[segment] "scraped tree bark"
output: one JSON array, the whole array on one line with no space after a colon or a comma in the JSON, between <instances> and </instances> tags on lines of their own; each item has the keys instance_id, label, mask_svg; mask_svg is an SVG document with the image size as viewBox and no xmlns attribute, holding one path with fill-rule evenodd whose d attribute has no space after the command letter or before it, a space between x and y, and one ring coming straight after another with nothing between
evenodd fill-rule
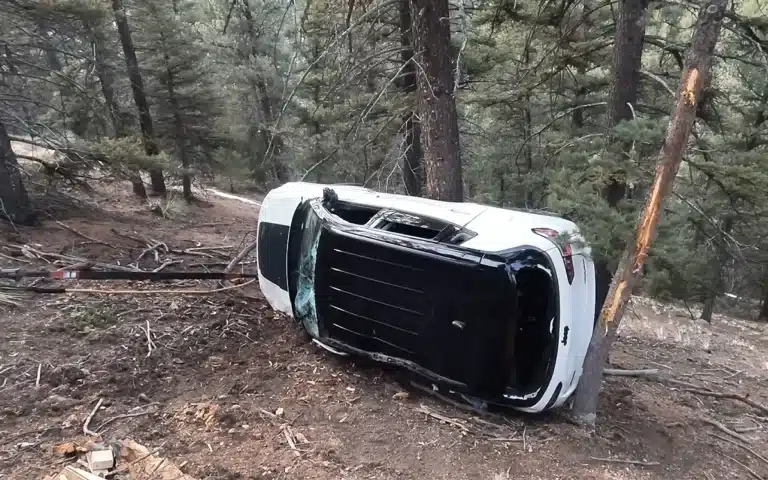
<instances>
[{"instance_id":1,"label":"scraped tree bark","mask_svg":"<svg viewBox=\"0 0 768 480\"><path fill-rule=\"evenodd\" d=\"M121 0L112 0L112 7L114 12L115 20L124 54L129 79L131 84L133 96L139 113L139 121L143 139L145 151L148 156L158 155L159 151L155 140L153 124L141 74L139 67L131 32ZM156 167L149 169L152 191L158 195L166 195L166 188L162 169Z\"/></svg>"},{"instance_id":2,"label":"scraped tree bark","mask_svg":"<svg viewBox=\"0 0 768 480\"><path fill-rule=\"evenodd\" d=\"M637 223L635 242L627 246L617 269L594 331L585 360L583 373L573 401L572 416L579 422L591 425L595 422L603 371L612 344L631 293L640 276L651 245L654 239L665 199L672 187L695 119L697 104L703 86L708 82L714 49L718 39L728 0L710 0L702 6L691 45L687 53L685 66L678 90L677 100L671 115L664 145L660 153L654 180Z\"/></svg>"},{"instance_id":3,"label":"scraped tree bark","mask_svg":"<svg viewBox=\"0 0 768 480\"><path fill-rule=\"evenodd\" d=\"M648 0L619 0L618 15L616 22L615 44L613 51L612 80L608 111L607 127L609 134L607 151L612 158L619 158L626 146L616 142L610 133L620 122L633 119L632 108L637 103L644 37L647 21ZM626 180L619 167L611 175L601 194L610 206L615 208L624 197L627 189ZM611 271L606 258L599 258L595 265L596 275L596 305L601 306L605 299L611 282ZM618 250L623 245L617 245Z\"/></svg>"},{"instance_id":4,"label":"scraped tree bark","mask_svg":"<svg viewBox=\"0 0 768 480\"><path fill-rule=\"evenodd\" d=\"M421 196L423 188L423 175L421 137L421 125L413 109L408 109L403 118L403 126L405 135L405 149L403 161L403 175L406 193L413 196ZM409 0L401 0L399 4L400 33L401 45L401 58L404 65L402 76L402 90L411 100L417 88L416 66L414 62L414 57L412 35L412 22L411 18Z\"/></svg>"},{"instance_id":5,"label":"scraped tree bark","mask_svg":"<svg viewBox=\"0 0 768 480\"><path fill-rule=\"evenodd\" d=\"M417 65L418 114L421 125L421 140L424 151L423 160L426 184L426 196L434 199L460 202L463 198L462 168L460 155L458 121L455 101L450 38L450 19L448 0L409 0L412 25L412 35Z\"/></svg>"},{"instance_id":6,"label":"scraped tree bark","mask_svg":"<svg viewBox=\"0 0 768 480\"><path fill-rule=\"evenodd\" d=\"M11 145L11 141L3 123L0 121L0 218L8 220L15 224L29 225L33 223L31 203L24 185L16 156Z\"/></svg>"}]
</instances>

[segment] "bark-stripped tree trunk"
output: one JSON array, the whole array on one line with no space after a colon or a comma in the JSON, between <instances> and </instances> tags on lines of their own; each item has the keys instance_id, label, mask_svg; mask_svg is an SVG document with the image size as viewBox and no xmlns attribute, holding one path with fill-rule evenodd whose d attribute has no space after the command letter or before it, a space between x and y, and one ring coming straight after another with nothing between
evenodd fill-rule
<instances>
[{"instance_id":1,"label":"bark-stripped tree trunk","mask_svg":"<svg viewBox=\"0 0 768 480\"><path fill-rule=\"evenodd\" d=\"M609 102L607 127L610 133L621 121L633 119L632 108L637 102L643 46L647 17L648 0L619 0L618 15L616 22L615 44L613 51L612 82ZM611 282L611 270L606 258L599 258L595 265L596 277L596 308L603 304ZM626 194L626 182L620 171L613 172L607 184L601 193L611 207L616 207ZM616 142L609 135L608 150L614 158L619 157L626 146ZM623 245L616 245L615 248L622 249Z\"/></svg>"},{"instance_id":2,"label":"bark-stripped tree trunk","mask_svg":"<svg viewBox=\"0 0 768 480\"><path fill-rule=\"evenodd\" d=\"M421 196L423 188L423 176L420 122L413 109L409 109L404 115L403 126L405 133L405 150L403 162L403 175L406 193L413 196ZM417 87L416 66L414 62L413 42L412 37L412 25L409 0L400 0L399 9L401 49L401 58L405 66L402 73L402 90L411 100Z\"/></svg>"},{"instance_id":3,"label":"bark-stripped tree trunk","mask_svg":"<svg viewBox=\"0 0 768 480\"><path fill-rule=\"evenodd\" d=\"M418 108L421 125L421 138L424 155L423 161L426 181L426 196L434 199L459 202L463 199L462 167L460 154L458 122L454 94L454 84L450 38L450 18L447 0L410 0L412 25L412 35L417 63Z\"/></svg>"},{"instance_id":4,"label":"bark-stripped tree trunk","mask_svg":"<svg viewBox=\"0 0 768 480\"><path fill-rule=\"evenodd\" d=\"M594 331L585 360L583 373L574 398L572 414L577 421L591 425L595 423L603 372L608 354L633 289L640 276L651 245L655 237L665 198L671 190L695 119L697 104L703 86L707 84L715 46L717 42L728 0L710 0L701 7L690 49L687 54L685 67L678 91L678 98L671 116L664 145L660 153L654 181L648 194L637 224L635 242L627 246L618 267Z\"/></svg>"},{"instance_id":5,"label":"bark-stripped tree trunk","mask_svg":"<svg viewBox=\"0 0 768 480\"><path fill-rule=\"evenodd\" d=\"M112 0L112 4L115 20L123 50L129 79L131 84L133 95L139 114L139 121L146 154L150 156L157 155L159 151L155 139L152 120L142 78L130 29L121 0ZM162 168L153 168L149 170L153 193L165 196L166 188Z\"/></svg>"},{"instance_id":6,"label":"bark-stripped tree trunk","mask_svg":"<svg viewBox=\"0 0 768 480\"><path fill-rule=\"evenodd\" d=\"M31 211L31 203L24 185L16 156L12 148L10 139L3 123L0 121L0 218L10 221L15 224L31 225L34 220Z\"/></svg>"}]
</instances>

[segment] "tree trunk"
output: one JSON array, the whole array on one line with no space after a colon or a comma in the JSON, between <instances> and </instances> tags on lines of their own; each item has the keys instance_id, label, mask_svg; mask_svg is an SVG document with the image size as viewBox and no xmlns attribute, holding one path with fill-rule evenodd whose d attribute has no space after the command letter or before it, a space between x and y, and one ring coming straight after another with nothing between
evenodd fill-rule
<instances>
[{"instance_id":1,"label":"tree trunk","mask_svg":"<svg viewBox=\"0 0 768 480\"><path fill-rule=\"evenodd\" d=\"M767 280L763 280L767 283L763 286L763 297L762 304L759 316L759 320L768 321L768 278L765 279Z\"/></svg>"},{"instance_id":2,"label":"tree trunk","mask_svg":"<svg viewBox=\"0 0 768 480\"><path fill-rule=\"evenodd\" d=\"M261 130L265 148L265 161L270 160L275 178L280 184L290 181L290 170L281 157L284 146L284 141L278 133L273 133L272 128L276 128L277 118L273 104L274 100L270 94L266 82L262 77L258 77L255 83L263 118L266 127ZM257 45L261 42L259 29L256 25L248 0L242 0L242 11L246 21L250 38L250 48L252 59L257 60L259 56Z\"/></svg>"},{"instance_id":3,"label":"tree trunk","mask_svg":"<svg viewBox=\"0 0 768 480\"><path fill-rule=\"evenodd\" d=\"M421 125L421 139L424 150L424 167L426 183L426 196L434 199L459 202L463 199L462 167L460 154L458 122L454 94L454 84L450 38L450 20L448 0L410 0L412 23L412 36L415 49L415 57L419 66L417 78L418 96L418 109Z\"/></svg>"},{"instance_id":4,"label":"tree trunk","mask_svg":"<svg viewBox=\"0 0 768 480\"><path fill-rule=\"evenodd\" d=\"M100 83L102 94L105 100L108 115L113 128L115 138L121 138L125 136L125 130L122 117L115 93L115 78L112 71L107 65L107 52L105 48L106 40L98 25L94 26L84 21L86 29L90 31L94 55L94 66L95 72ZM133 193L141 198L145 199L147 195L145 187L138 170L131 168L131 180Z\"/></svg>"},{"instance_id":5,"label":"tree trunk","mask_svg":"<svg viewBox=\"0 0 768 480\"><path fill-rule=\"evenodd\" d=\"M114 11L115 21L124 53L128 75L131 84L133 95L139 114L139 121L146 154L150 156L157 155L159 151L155 141L152 120L148 103L144 89L143 80L140 71L130 29L121 0L112 0L112 6ZM149 170L153 193L157 195L166 195L166 188L162 168L154 167Z\"/></svg>"},{"instance_id":6,"label":"tree trunk","mask_svg":"<svg viewBox=\"0 0 768 480\"><path fill-rule=\"evenodd\" d=\"M653 184L648 194L636 228L636 240L625 249L594 330L585 361L583 374L574 398L572 416L579 422L594 425L596 416L603 371L611 345L616 335L625 307L640 276L651 245L655 237L665 198L671 190L695 119L697 101L709 75L714 50L720 31L728 0L710 0L701 7L694 35L686 59L686 65L678 90L677 102L671 115L664 145L660 153Z\"/></svg>"},{"instance_id":7,"label":"tree trunk","mask_svg":"<svg viewBox=\"0 0 768 480\"><path fill-rule=\"evenodd\" d=\"M182 167L182 180L183 196L188 203L193 201L193 196L191 186L191 176L189 158L189 154L187 146L184 123L179 102L174 89L174 76L170 66L170 58L166 52L164 58L166 68L167 82L167 91L174 118L174 133Z\"/></svg>"},{"instance_id":8,"label":"tree trunk","mask_svg":"<svg viewBox=\"0 0 768 480\"><path fill-rule=\"evenodd\" d=\"M50 40L48 33L49 28L45 19L39 18L37 22L38 36L42 41L45 47L45 52L46 62L51 71L66 78L62 73L63 67L53 44ZM67 104L72 95L71 85L68 85L68 79L59 78L55 81L59 86L58 90L59 96L59 106L62 124L67 128L70 128L68 120ZM83 132L74 132L81 136Z\"/></svg>"},{"instance_id":9,"label":"tree trunk","mask_svg":"<svg viewBox=\"0 0 768 480\"><path fill-rule=\"evenodd\" d=\"M612 82L608 110L607 130L609 130L608 151L613 158L620 158L626 146L613 141L611 132L621 121L630 120L634 117L630 105L634 106L637 102L643 46L647 17L648 0L619 0L618 15L616 22L615 44L613 49ZM602 255L596 262L596 307L602 305L607 295L612 278L612 272L606 255ZM612 173L601 194L610 206L615 208L626 194L627 187L620 168ZM616 250L621 250L624 245L614 245ZM599 314L599 308L596 308L595 315Z\"/></svg>"},{"instance_id":10,"label":"tree trunk","mask_svg":"<svg viewBox=\"0 0 768 480\"><path fill-rule=\"evenodd\" d=\"M277 133L273 133L271 129L276 123L276 116L274 113L273 102L266 84L263 79L257 79L257 86L259 93L262 113L266 126L262 129L265 147L271 145L271 151L265 151L265 153L271 161L274 176L280 184L290 181L290 171L283 161L281 156L283 152L284 144L282 136Z\"/></svg>"},{"instance_id":11,"label":"tree trunk","mask_svg":"<svg viewBox=\"0 0 768 480\"><path fill-rule=\"evenodd\" d=\"M11 145L11 141L3 123L0 121L0 218L8 220L14 224L31 225L34 221L30 200L24 186L17 159Z\"/></svg>"},{"instance_id":12,"label":"tree trunk","mask_svg":"<svg viewBox=\"0 0 768 480\"><path fill-rule=\"evenodd\" d=\"M528 140L532 137L531 95L528 90L523 97L522 133L525 140L524 152L526 164L526 175L523 183L525 189L524 206L527 208L534 208L533 189L532 181L533 179L533 157L532 142ZM527 70L530 65L530 44L532 40L533 33L531 33L531 38L526 43L523 54L523 65Z\"/></svg>"},{"instance_id":13,"label":"tree trunk","mask_svg":"<svg viewBox=\"0 0 768 480\"><path fill-rule=\"evenodd\" d=\"M722 222L721 228L722 232L716 237L716 247L709 261L709 266L711 277L707 286L706 291L701 318L711 324L715 303L718 297L722 292L724 287L723 272L726 265L728 253L727 244L723 236L731 232L733 225L733 217L729 215Z\"/></svg>"},{"instance_id":14,"label":"tree trunk","mask_svg":"<svg viewBox=\"0 0 768 480\"><path fill-rule=\"evenodd\" d=\"M423 188L423 174L421 140L421 126L419 120L411 108L404 116L403 121L405 132L405 149L403 163L403 178L407 195L421 196ZM416 68L413 57L412 22L408 0L401 0L399 6L401 50L401 58L404 66L402 73L402 89L411 101L417 86Z\"/></svg>"}]
</instances>

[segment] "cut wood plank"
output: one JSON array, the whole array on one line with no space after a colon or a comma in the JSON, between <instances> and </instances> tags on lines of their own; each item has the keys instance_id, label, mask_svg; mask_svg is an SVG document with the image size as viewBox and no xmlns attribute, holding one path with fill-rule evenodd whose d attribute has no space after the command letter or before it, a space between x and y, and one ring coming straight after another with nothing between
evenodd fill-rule
<instances>
[{"instance_id":1,"label":"cut wood plank","mask_svg":"<svg viewBox=\"0 0 768 480\"><path fill-rule=\"evenodd\" d=\"M142 445L130 439L127 439L120 442L121 446L121 469L126 466L132 480L146 480L150 479L157 480L196 480L192 477L185 474L174 464L165 458L156 456L148 449Z\"/></svg>"},{"instance_id":2,"label":"cut wood plank","mask_svg":"<svg viewBox=\"0 0 768 480\"><path fill-rule=\"evenodd\" d=\"M91 473L81 469L79 469L70 465L64 468L59 475L58 479L73 480L103 480L103 478Z\"/></svg>"}]
</instances>

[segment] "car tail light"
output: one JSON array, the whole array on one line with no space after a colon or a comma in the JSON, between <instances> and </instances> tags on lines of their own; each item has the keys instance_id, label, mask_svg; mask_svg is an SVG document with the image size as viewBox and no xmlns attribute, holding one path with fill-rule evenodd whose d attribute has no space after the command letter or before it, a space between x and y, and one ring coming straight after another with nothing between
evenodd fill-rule
<instances>
[{"instance_id":1,"label":"car tail light","mask_svg":"<svg viewBox=\"0 0 768 480\"><path fill-rule=\"evenodd\" d=\"M557 230L541 227L543 228L533 228L532 231L537 234L551 240L558 248L564 260L567 277L569 284L572 284L575 274L572 253L572 248L569 242L558 238L561 234Z\"/></svg>"}]
</instances>

